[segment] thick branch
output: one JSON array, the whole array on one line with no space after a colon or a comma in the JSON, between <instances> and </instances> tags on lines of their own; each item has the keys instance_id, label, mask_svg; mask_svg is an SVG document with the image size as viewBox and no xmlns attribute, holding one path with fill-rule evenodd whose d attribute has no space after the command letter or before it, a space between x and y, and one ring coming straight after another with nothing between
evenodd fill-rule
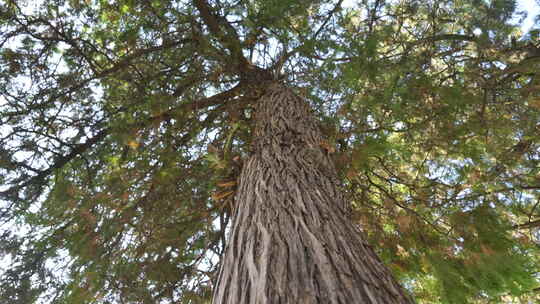
<instances>
[{"instance_id":1,"label":"thick branch","mask_svg":"<svg viewBox=\"0 0 540 304\"><path fill-rule=\"evenodd\" d=\"M210 31L218 40L221 44L231 52L232 58L235 62L237 66L241 69L250 65L249 61L243 56L242 49L242 45L239 37L235 30L228 22L225 18L214 13L212 9L209 5L206 0L194 0L194 4L197 8L204 22L208 27Z\"/></svg>"},{"instance_id":2,"label":"thick branch","mask_svg":"<svg viewBox=\"0 0 540 304\"><path fill-rule=\"evenodd\" d=\"M263 69L252 64L244 56L242 50L242 43L236 31L226 19L213 12L213 10L209 5L206 0L194 0L194 4L199 11L202 19L208 27L211 34L216 37L221 44L230 52L230 58L225 58L230 62L226 62L225 65L232 67L233 71L239 75L243 83L259 84L264 81L271 80L274 78L272 73L267 69Z\"/></svg>"}]
</instances>

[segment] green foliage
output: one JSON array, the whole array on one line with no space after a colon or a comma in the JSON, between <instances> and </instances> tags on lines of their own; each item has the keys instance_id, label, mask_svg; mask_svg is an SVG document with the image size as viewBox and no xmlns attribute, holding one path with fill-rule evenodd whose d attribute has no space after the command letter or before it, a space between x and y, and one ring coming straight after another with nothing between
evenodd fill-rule
<instances>
[{"instance_id":1,"label":"green foliage","mask_svg":"<svg viewBox=\"0 0 540 304\"><path fill-rule=\"evenodd\" d=\"M298 88L298 93L310 101L328 141L326 149L333 155L345 190L354 208L353 215L381 257L420 303L493 303L538 301L540 225L539 143L540 101L538 24L522 34L515 0L402 1L359 1L356 7L343 7L342 1L201 1L209 4L222 32L217 34L199 9L185 1L82 0L29 2L11 0L0 4L0 260L0 303L208 303L225 243L229 215L221 200L231 197L242 160L249 152L254 132L252 110L258 83L243 86L245 64L272 69L273 74ZM247 62L238 62L232 45L241 47ZM223 34L231 44L223 44Z\"/></svg>"}]
</instances>

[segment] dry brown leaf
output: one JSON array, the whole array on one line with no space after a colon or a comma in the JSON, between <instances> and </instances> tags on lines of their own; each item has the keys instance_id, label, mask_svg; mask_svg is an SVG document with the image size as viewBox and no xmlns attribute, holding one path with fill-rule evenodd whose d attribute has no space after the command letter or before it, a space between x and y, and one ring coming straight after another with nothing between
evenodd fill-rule
<instances>
[{"instance_id":1,"label":"dry brown leaf","mask_svg":"<svg viewBox=\"0 0 540 304\"><path fill-rule=\"evenodd\" d=\"M218 201L227 197L233 194L235 192L233 191L222 191L224 192L219 192L215 193L212 195L212 199L215 201Z\"/></svg>"},{"instance_id":2,"label":"dry brown leaf","mask_svg":"<svg viewBox=\"0 0 540 304\"><path fill-rule=\"evenodd\" d=\"M410 216L406 215L401 215L396 218L396 222L401 230L404 231L408 230L412 221L412 219Z\"/></svg>"},{"instance_id":3,"label":"dry brown leaf","mask_svg":"<svg viewBox=\"0 0 540 304\"><path fill-rule=\"evenodd\" d=\"M217 186L220 187L231 187L236 185L236 181L228 181L224 182L221 182L217 183Z\"/></svg>"}]
</instances>

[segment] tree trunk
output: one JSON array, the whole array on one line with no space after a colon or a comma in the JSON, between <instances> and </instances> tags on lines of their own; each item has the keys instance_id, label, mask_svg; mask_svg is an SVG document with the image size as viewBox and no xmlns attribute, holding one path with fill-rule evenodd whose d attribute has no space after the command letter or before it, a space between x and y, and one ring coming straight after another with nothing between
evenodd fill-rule
<instances>
[{"instance_id":1,"label":"tree trunk","mask_svg":"<svg viewBox=\"0 0 540 304\"><path fill-rule=\"evenodd\" d=\"M363 239L360 232L348 218L344 197L340 192L334 167L325 150L321 147L322 137L307 103L290 89L275 83L269 86L265 94L258 102L255 118L256 124L252 155L243 166L236 198L232 229L213 300L213 304L322 303L409 303L414 302L399 285Z\"/></svg>"}]
</instances>

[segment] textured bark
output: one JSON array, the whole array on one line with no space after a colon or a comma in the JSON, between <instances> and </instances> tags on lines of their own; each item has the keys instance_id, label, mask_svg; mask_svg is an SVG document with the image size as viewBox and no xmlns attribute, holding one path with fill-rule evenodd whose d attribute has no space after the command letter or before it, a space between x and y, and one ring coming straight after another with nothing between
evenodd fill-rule
<instances>
[{"instance_id":1,"label":"textured bark","mask_svg":"<svg viewBox=\"0 0 540 304\"><path fill-rule=\"evenodd\" d=\"M413 303L413 301L399 285L363 239L360 232L347 217L347 207L339 188L334 167L325 150L321 147L322 137L308 105L290 89L275 83L270 85L265 94L257 104L255 137L252 155L243 166L236 201L231 234L213 300L213 304L318 303Z\"/></svg>"}]
</instances>

